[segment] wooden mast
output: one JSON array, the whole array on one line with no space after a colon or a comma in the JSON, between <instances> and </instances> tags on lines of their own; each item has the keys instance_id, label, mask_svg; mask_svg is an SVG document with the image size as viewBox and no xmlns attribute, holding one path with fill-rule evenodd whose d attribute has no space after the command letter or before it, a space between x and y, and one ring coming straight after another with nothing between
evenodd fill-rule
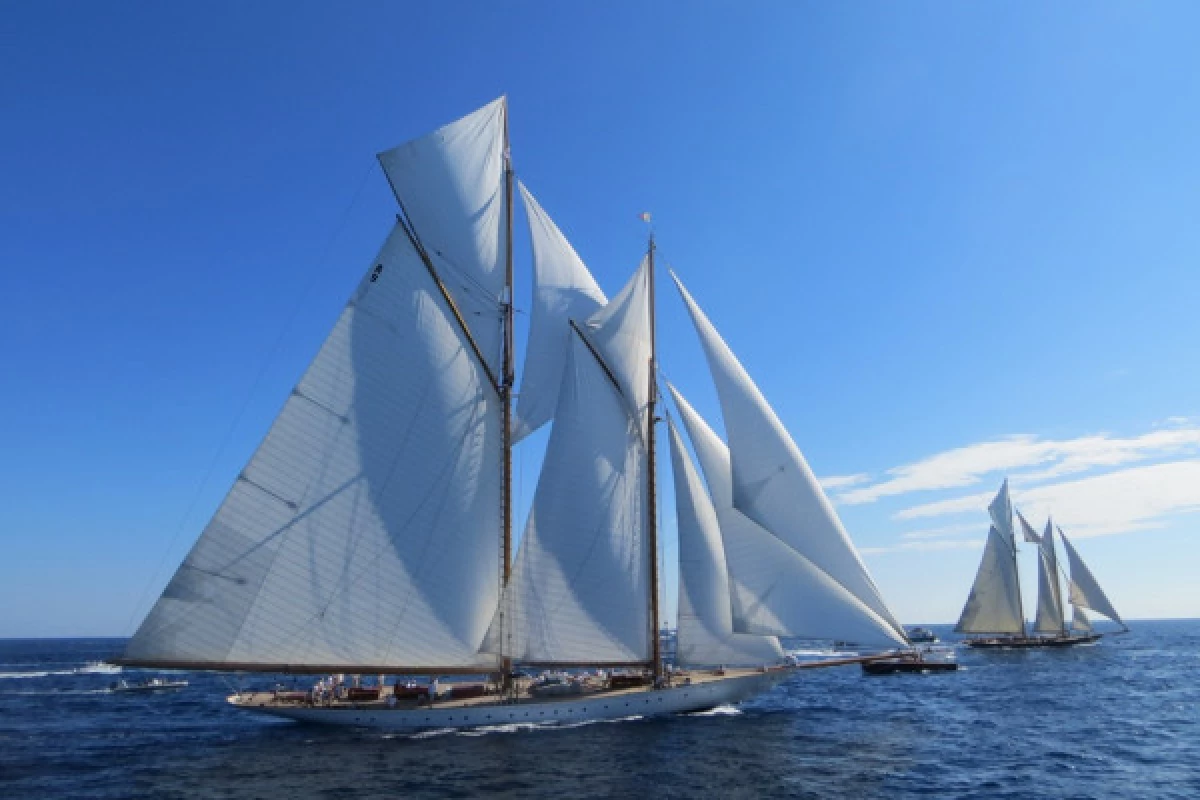
<instances>
[{"instance_id":1,"label":"wooden mast","mask_svg":"<svg viewBox=\"0 0 1200 800\"><path fill-rule=\"evenodd\" d=\"M502 443L503 459L502 482L502 554L501 615L504 613L504 592L507 588L511 573L512 505L512 485L511 398L514 381L513 352L514 299L513 280L513 175L509 137L507 100L505 101L503 135L505 206L505 277L504 332L502 374L499 388L502 408ZM504 639L506 632L503 621L501 625L502 680L506 687L511 683L512 663L511 655L507 654Z\"/></svg>"},{"instance_id":2,"label":"wooden mast","mask_svg":"<svg viewBox=\"0 0 1200 800\"><path fill-rule=\"evenodd\" d=\"M650 628L654 676L656 683L663 673L659 627L659 585L656 495L655 422L657 392L656 379L656 346L654 261L655 247L654 235L652 230L649 239L647 258L648 262L647 272L651 352L648 367L649 386L647 412L648 509L648 542L650 558Z\"/></svg>"}]
</instances>

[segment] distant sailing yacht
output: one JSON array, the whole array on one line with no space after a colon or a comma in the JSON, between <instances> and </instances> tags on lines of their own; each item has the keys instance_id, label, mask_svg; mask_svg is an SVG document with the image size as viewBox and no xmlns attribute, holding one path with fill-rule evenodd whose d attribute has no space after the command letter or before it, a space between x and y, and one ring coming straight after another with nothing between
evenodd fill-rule
<instances>
[{"instance_id":1,"label":"distant sailing yacht","mask_svg":"<svg viewBox=\"0 0 1200 800\"><path fill-rule=\"evenodd\" d=\"M677 660L689 673L670 673L660 657L655 434L659 396L656 365L654 239L628 285L608 300L565 237L512 171L503 97L448 126L378 156L401 208L395 226L260 445L117 663L140 668L379 676L375 685L347 691L237 693L227 700L238 708L307 721L405 730L613 718L706 709L757 694L805 667L852 661L786 664L777 636L844 639L891 649L908 643L801 453L766 400L682 284L674 279L703 345L722 406L727 445L672 386L670 390L704 475L702 480L673 421L668 425L679 524L680 582ZM525 368L513 415L513 191L518 184L529 222L533 253L533 299ZM548 421L552 428L525 533L512 559L512 446ZM486 684L440 689L436 675L486 675ZM527 676L535 669L575 670L534 686ZM384 679L388 676L429 676L428 685Z\"/></svg>"},{"instance_id":2,"label":"distant sailing yacht","mask_svg":"<svg viewBox=\"0 0 1200 800\"><path fill-rule=\"evenodd\" d=\"M1082 609L1092 609L1127 628L1070 542L1058 527L1070 567L1068 599L1074 609L1072 625L1068 627L1065 617L1054 540L1055 527L1050 519L1040 537L1019 511L1015 511L1025 542L1037 544L1039 585L1037 611L1032 636L1027 633L1022 606L1012 505L1007 478L988 509L992 522L982 561L966 604L955 630L961 633L991 635L965 640L969 646L997 648L1058 647L1096 641L1103 635L1095 632Z\"/></svg>"}]
</instances>

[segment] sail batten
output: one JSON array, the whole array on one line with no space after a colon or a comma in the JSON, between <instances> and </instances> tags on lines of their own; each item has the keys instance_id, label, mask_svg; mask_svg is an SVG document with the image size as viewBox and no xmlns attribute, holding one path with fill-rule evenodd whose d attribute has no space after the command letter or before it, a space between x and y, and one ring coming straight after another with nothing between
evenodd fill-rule
<instances>
[{"instance_id":1,"label":"sail batten","mask_svg":"<svg viewBox=\"0 0 1200 800\"><path fill-rule=\"evenodd\" d=\"M733 507L822 570L893 628L902 641L907 639L903 629L892 615L810 467L785 427L718 332L678 279L672 274L702 343L720 399L731 458Z\"/></svg>"},{"instance_id":2,"label":"sail batten","mask_svg":"<svg viewBox=\"0 0 1200 800\"><path fill-rule=\"evenodd\" d=\"M145 662L195 662L239 666L431 665L489 670L496 662L477 653L499 594L499 509L500 409L493 387L404 231L395 227L313 361L211 521L127 647L125 658Z\"/></svg>"},{"instance_id":3,"label":"sail batten","mask_svg":"<svg viewBox=\"0 0 1200 800\"><path fill-rule=\"evenodd\" d=\"M848 640L868 645L893 646L906 644L906 639L897 634L892 625L808 559L734 508L729 449L673 385L667 385L702 469L717 519L729 574L733 629L739 633Z\"/></svg>"},{"instance_id":4,"label":"sail batten","mask_svg":"<svg viewBox=\"0 0 1200 800\"><path fill-rule=\"evenodd\" d=\"M679 541L679 594L676 663L687 666L720 665L738 666L774 663L782 659L783 653L777 638L738 633L734 632L729 589L729 576L716 512L673 423L668 423L672 469L674 475Z\"/></svg>"}]
</instances>

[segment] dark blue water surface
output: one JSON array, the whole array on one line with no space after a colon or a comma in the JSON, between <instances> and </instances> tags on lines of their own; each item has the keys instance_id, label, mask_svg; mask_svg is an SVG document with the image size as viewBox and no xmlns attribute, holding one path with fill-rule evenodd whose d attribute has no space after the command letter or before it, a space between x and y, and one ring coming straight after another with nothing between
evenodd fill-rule
<instances>
[{"instance_id":1,"label":"dark blue water surface","mask_svg":"<svg viewBox=\"0 0 1200 800\"><path fill-rule=\"evenodd\" d=\"M857 667L807 671L747 705L703 714L588 724L566 728L505 728L481 732L396 735L300 725L237 711L222 701L236 680L249 687L270 681L189 673L187 690L150 696L111 694L106 689L119 676L88 665L120 651L121 639L0 641L0 797L308 797L632 796L965 797L1200 797L1200 621L1134 622L1132 633L1078 648L1016 652L958 651L966 671L941 675L865 677Z\"/></svg>"}]
</instances>

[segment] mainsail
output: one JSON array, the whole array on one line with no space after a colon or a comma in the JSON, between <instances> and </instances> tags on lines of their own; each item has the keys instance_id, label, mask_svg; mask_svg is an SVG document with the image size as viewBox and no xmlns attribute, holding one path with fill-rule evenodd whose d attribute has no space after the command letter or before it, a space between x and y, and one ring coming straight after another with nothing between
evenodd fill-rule
<instances>
[{"instance_id":1,"label":"mainsail","mask_svg":"<svg viewBox=\"0 0 1200 800\"><path fill-rule=\"evenodd\" d=\"M1066 628L1058 574L1057 558L1054 545L1053 526L1049 519L1044 534L1036 539L1038 546L1038 569L1039 582L1038 603L1034 629L1038 633L1062 634L1066 632ZM1028 527L1023 517L1021 517L1022 526Z\"/></svg>"},{"instance_id":2,"label":"mainsail","mask_svg":"<svg viewBox=\"0 0 1200 800\"><path fill-rule=\"evenodd\" d=\"M530 516L503 602L482 649L527 662L570 664L644 662L651 659L649 611L646 604L650 583L649 549L647 541L647 461L641 417L634 416L629 395L637 375L649 380L649 355L639 371L628 359L608 360L611 346L642 350L636 340L648 334L648 297L636 288L645 278L644 266L617 299L635 297L616 306L617 298L585 324L570 327L571 338L552 429Z\"/></svg>"},{"instance_id":3,"label":"mainsail","mask_svg":"<svg viewBox=\"0 0 1200 800\"><path fill-rule=\"evenodd\" d=\"M504 336L504 306L510 301L506 291L505 173L507 109L503 96L476 111L425 136L385 152L378 157L399 202L420 243L458 307L493 376L499 372Z\"/></svg>"},{"instance_id":4,"label":"mainsail","mask_svg":"<svg viewBox=\"0 0 1200 800\"><path fill-rule=\"evenodd\" d=\"M501 418L498 396L457 321L405 232L397 225L266 436L126 650L126 659L163 665L175 663L218 668L435 666L455 668L495 665L477 652L499 596L499 549Z\"/></svg>"},{"instance_id":5,"label":"mainsail","mask_svg":"<svg viewBox=\"0 0 1200 800\"><path fill-rule=\"evenodd\" d=\"M514 442L524 438L549 420L553 414L561 384L563 367L572 336L569 324L571 320L584 321L604 306L607 301L591 274L563 234L522 183L520 189L529 221L533 258L533 298L530 316L530 326L513 434Z\"/></svg>"},{"instance_id":6,"label":"mainsail","mask_svg":"<svg viewBox=\"0 0 1200 800\"><path fill-rule=\"evenodd\" d=\"M1069 600L1072 605L1095 611L1122 625L1127 627L1072 544L1059 527L1058 532L1064 545L1070 569L1069 592Z\"/></svg>"},{"instance_id":7,"label":"mainsail","mask_svg":"<svg viewBox=\"0 0 1200 800\"><path fill-rule=\"evenodd\" d=\"M894 646L907 644L890 623L815 564L734 508L729 448L674 387L667 384L702 468L716 514L728 567L734 631L811 638L842 639L868 645Z\"/></svg>"},{"instance_id":8,"label":"mainsail","mask_svg":"<svg viewBox=\"0 0 1200 800\"><path fill-rule=\"evenodd\" d=\"M673 276L701 340L720 398L731 457L733 506L814 564L889 624L903 640L906 634L888 609L830 503L794 441L738 360L678 279Z\"/></svg>"},{"instance_id":9,"label":"mainsail","mask_svg":"<svg viewBox=\"0 0 1200 800\"><path fill-rule=\"evenodd\" d=\"M1024 630L1015 559L1011 547L1011 536L1004 536L994 524L990 527L984 554L968 599L955 630L962 633L1022 634Z\"/></svg>"},{"instance_id":10,"label":"mainsail","mask_svg":"<svg viewBox=\"0 0 1200 800\"><path fill-rule=\"evenodd\" d=\"M783 652L776 637L734 633L728 575L717 516L692 462L674 425L668 424L674 477L679 540L679 596L676 663L685 666L710 665L752 665L773 663L782 659Z\"/></svg>"}]
</instances>

